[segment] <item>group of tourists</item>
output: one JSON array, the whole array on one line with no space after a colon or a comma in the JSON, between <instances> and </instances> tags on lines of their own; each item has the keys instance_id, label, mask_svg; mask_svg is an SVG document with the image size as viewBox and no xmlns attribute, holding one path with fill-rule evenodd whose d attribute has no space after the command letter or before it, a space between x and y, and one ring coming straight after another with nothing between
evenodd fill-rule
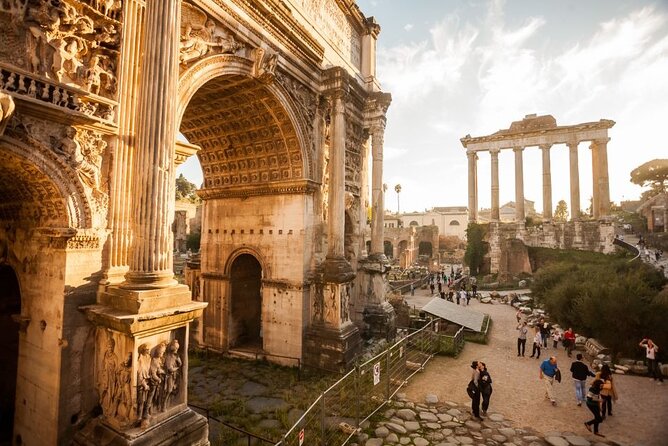
<instances>
[{"instance_id":1,"label":"group of tourists","mask_svg":"<svg viewBox=\"0 0 668 446\"><path fill-rule=\"evenodd\" d=\"M592 413L593 418L583 423L586 428L598 436L603 436L599 431L599 427L606 418L613 415L613 402L617 400L618 394L610 366L604 363L598 372L594 373L583 361L583 354L577 353L575 359L569 367L575 390L576 406L584 406ZM517 343L517 357L525 357L526 339L533 335L532 357L540 358L541 350L547 347L550 336L554 350L561 341L569 358L575 347L575 334L571 327L562 333L557 327L552 327L543 319L533 325L533 331L528 323L520 310L516 314L518 324L516 328L518 332ZM472 400L472 412L474 417L480 418L479 407L481 399L483 403L483 416L486 412L491 394L491 378L484 363L475 360L471 366L473 370L471 381L467 390ZM556 355L552 354L539 364L539 378L544 387L546 397L554 407L558 405L554 386L561 381L561 372L558 366ZM648 368L648 374L660 385L664 382L658 359L659 348L651 339L645 338L638 345L644 349ZM483 370L490 384L481 384ZM591 377L593 380L588 387L587 379Z\"/></svg>"}]
</instances>

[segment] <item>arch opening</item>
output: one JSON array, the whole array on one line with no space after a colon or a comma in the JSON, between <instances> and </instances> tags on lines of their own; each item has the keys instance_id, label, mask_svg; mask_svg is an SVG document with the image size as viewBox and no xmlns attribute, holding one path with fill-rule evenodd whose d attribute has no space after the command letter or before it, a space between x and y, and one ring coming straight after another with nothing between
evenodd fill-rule
<instances>
[{"instance_id":1,"label":"arch opening","mask_svg":"<svg viewBox=\"0 0 668 446\"><path fill-rule=\"evenodd\" d=\"M262 317L262 267L258 260L251 254L242 254L233 260L231 267L231 318L229 338L230 342L230 348L263 348Z\"/></svg>"},{"instance_id":2,"label":"arch opening","mask_svg":"<svg viewBox=\"0 0 668 446\"><path fill-rule=\"evenodd\" d=\"M418 255L423 256L427 256L431 258L433 254L432 247L432 243L430 242L421 241L419 244L418 249Z\"/></svg>"},{"instance_id":3,"label":"arch opening","mask_svg":"<svg viewBox=\"0 0 668 446\"><path fill-rule=\"evenodd\" d=\"M7 265L0 265L0 337L3 341L3 347L0 351L0 392L0 444L10 444L12 439L15 405L15 398L18 366L19 334L19 326L11 316L21 314L21 297L18 279L13 269Z\"/></svg>"},{"instance_id":4,"label":"arch opening","mask_svg":"<svg viewBox=\"0 0 668 446\"><path fill-rule=\"evenodd\" d=\"M384 243L384 252L385 256L389 259L391 259L394 257L393 254L393 245L391 241L385 240Z\"/></svg>"}]
</instances>

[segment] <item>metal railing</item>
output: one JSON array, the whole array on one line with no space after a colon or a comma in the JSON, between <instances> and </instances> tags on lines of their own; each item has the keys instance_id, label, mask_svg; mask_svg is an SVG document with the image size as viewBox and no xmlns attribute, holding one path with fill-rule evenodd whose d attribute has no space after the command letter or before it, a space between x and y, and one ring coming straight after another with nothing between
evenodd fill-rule
<instances>
[{"instance_id":1,"label":"metal railing","mask_svg":"<svg viewBox=\"0 0 668 446\"><path fill-rule=\"evenodd\" d=\"M415 374L423 369L427 362L437 353L457 355L464 345L464 328L460 329L454 336L434 332L435 321L431 321L422 328L410 334L370 360L354 368L321 394L310 406L302 416L287 432L276 446L298 446L302 444L317 446L345 445L359 430L360 424L368 419L387 403L411 378Z\"/></svg>"},{"instance_id":2,"label":"metal railing","mask_svg":"<svg viewBox=\"0 0 668 446\"><path fill-rule=\"evenodd\" d=\"M265 438L247 431L241 428L234 426L223 421L218 418L211 415L209 409L198 406L192 404L188 404L189 407L207 418L210 426L212 421L215 421L225 428L232 433L230 434L238 436L234 439L226 438L225 444L229 444L229 440L238 441L234 443L239 445L238 440L245 438L248 446L260 444L265 444L274 445L276 441ZM216 439L213 439L215 445Z\"/></svg>"}]
</instances>

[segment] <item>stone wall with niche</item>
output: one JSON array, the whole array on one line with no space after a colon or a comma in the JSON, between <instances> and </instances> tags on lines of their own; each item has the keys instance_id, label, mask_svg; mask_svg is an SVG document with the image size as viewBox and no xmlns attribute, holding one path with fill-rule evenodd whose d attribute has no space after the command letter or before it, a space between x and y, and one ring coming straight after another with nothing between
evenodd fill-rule
<instances>
[{"instance_id":1,"label":"stone wall with niche","mask_svg":"<svg viewBox=\"0 0 668 446\"><path fill-rule=\"evenodd\" d=\"M301 358L301 337L295 334L301 333L304 322L303 315L308 301L304 287L304 279L312 265L313 223L313 202L310 194L280 194L242 198L212 199L204 202L201 254L202 299L211 303L204 313L204 342L212 347L222 349L228 348L228 337L233 327L228 326L230 306L230 282L229 271L231 258L243 247L262 264L262 315L265 352Z\"/></svg>"}]
</instances>

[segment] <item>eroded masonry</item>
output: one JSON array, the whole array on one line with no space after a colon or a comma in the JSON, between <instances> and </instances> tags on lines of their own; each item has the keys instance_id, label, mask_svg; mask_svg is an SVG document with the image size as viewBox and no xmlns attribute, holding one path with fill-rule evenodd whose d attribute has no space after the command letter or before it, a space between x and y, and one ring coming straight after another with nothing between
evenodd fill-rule
<instances>
[{"instance_id":1,"label":"eroded masonry","mask_svg":"<svg viewBox=\"0 0 668 446\"><path fill-rule=\"evenodd\" d=\"M191 340L215 350L247 349L287 363L294 360L337 370L348 366L364 336L393 337L394 313L385 298L387 260L383 253L383 201L382 178L383 134L390 95L381 91L375 72L375 45L380 28L373 18L366 18L352 0L2 0L0 4L0 329L6 344L2 353L0 442L28 444L208 444L206 420L187 408L188 347ZM188 286L176 282L172 269L175 166L196 152L204 173L201 260ZM370 251L364 241L368 207L372 208Z\"/></svg>"}]
</instances>

